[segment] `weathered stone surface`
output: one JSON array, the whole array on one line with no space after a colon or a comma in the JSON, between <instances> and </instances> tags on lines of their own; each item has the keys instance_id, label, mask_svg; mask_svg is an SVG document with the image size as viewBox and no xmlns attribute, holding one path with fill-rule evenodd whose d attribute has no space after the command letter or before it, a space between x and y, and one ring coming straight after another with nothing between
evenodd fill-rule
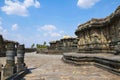
<instances>
[{"instance_id":1,"label":"weathered stone surface","mask_svg":"<svg viewBox=\"0 0 120 80\"><path fill-rule=\"evenodd\" d=\"M120 78L120 76L115 75L99 68L89 65L85 66L78 66L70 65L65 63L61 60L60 60L62 56L60 55L48 55L31 53L26 53L25 58L25 62L28 66L31 72L30 74L29 74L24 77L27 80L119 80ZM67 54L69 54L68 52ZM75 54L74 52L73 54ZM31 63L32 61L32 65Z\"/></svg>"},{"instance_id":2,"label":"weathered stone surface","mask_svg":"<svg viewBox=\"0 0 120 80\"><path fill-rule=\"evenodd\" d=\"M0 35L0 56L5 56L5 50L6 52L5 47L2 35Z\"/></svg>"},{"instance_id":3,"label":"weathered stone surface","mask_svg":"<svg viewBox=\"0 0 120 80\"><path fill-rule=\"evenodd\" d=\"M15 67L15 52L16 54L15 49L15 44L14 43L10 43L7 45L6 58L6 64L3 71L4 71L3 77L4 76L6 78L10 77L11 76L16 72Z\"/></svg>"},{"instance_id":4,"label":"weathered stone surface","mask_svg":"<svg viewBox=\"0 0 120 80\"><path fill-rule=\"evenodd\" d=\"M1 74L2 68L2 64L0 64L0 80L1 80Z\"/></svg>"},{"instance_id":5,"label":"weathered stone surface","mask_svg":"<svg viewBox=\"0 0 120 80\"><path fill-rule=\"evenodd\" d=\"M116 45L113 43L118 43L116 42L120 41L120 29L119 31L120 27L120 6L119 6L114 13L113 13L109 16L105 18L101 19L95 19L95 18L90 20L90 21L87 22L78 26L78 28L75 33L78 37L79 39L78 44L79 52L81 52L81 50L86 51L92 51L93 54L93 52L95 53L97 52L93 50L98 50L98 52L111 52L111 54L114 50L114 48L112 48ZM111 45L112 44L114 45Z\"/></svg>"},{"instance_id":6,"label":"weathered stone surface","mask_svg":"<svg viewBox=\"0 0 120 80\"><path fill-rule=\"evenodd\" d=\"M6 40L3 39L2 35L0 35L0 57L3 57L4 56L5 58L6 54L6 50L7 44L12 43L14 43L16 45L16 49L19 43L14 41ZM16 55L16 54L15 53L15 55Z\"/></svg>"},{"instance_id":7,"label":"weathered stone surface","mask_svg":"<svg viewBox=\"0 0 120 80\"><path fill-rule=\"evenodd\" d=\"M65 37L57 41L51 41L50 44L50 48L48 49L53 50L59 50L61 53L61 51L64 52L77 52L78 49L77 48L78 39L76 38L69 37Z\"/></svg>"},{"instance_id":8,"label":"weathered stone surface","mask_svg":"<svg viewBox=\"0 0 120 80\"><path fill-rule=\"evenodd\" d=\"M75 54L64 54L63 57L63 61L65 61L65 62L74 64L78 65L93 64L99 66L108 70L119 75L120 75L120 56L116 56L111 54L77 54L73 53Z\"/></svg>"},{"instance_id":9,"label":"weathered stone surface","mask_svg":"<svg viewBox=\"0 0 120 80\"><path fill-rule=\"evenodd\" d=\"M0 73L2 69L2 66L4 65L0 64Z\"/></svg>"},{"instance_id":10,"label":"weathered stone surface","mask_svg":"<svg viewBox=\"0 0 120 80\"><path fill-rule=\"evenodd\" d=\"M25 50L24 43L23 45L19 45L17 49L17 72L19 72L23 70L24 70L25 65L24 60Z\"/></svg>"}]
</instances>

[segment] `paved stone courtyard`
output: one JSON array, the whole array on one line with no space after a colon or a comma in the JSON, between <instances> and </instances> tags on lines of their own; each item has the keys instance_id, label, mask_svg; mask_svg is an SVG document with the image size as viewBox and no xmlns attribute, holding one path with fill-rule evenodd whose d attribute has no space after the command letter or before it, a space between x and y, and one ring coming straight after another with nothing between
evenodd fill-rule
<instances>
[{"instance_id":1,"label":"paved stone courtyard","mask_svg":"<svg viewBox=\"0 0 120 80\"><path fill-rule=\"evenodd\" d=\"M31 54L26 54L26 56L25 61L31 71L31 73L25 76L25 79L28 80L120 80L120 76L115 75L101 69L97 68L93 66L75 66L67 64L66 65L63 61L62 63L61 57L63 56L59 55L49 55L30 53Z\"/></svg>"},{"instance_id":2,"label":"paved stone courtyard","mask_svg":"<svg viewBox=\"0 0 120 80\"><path fill-rule=\"evenodd\" d=\"M23 78L26 80L120 80L120 76L118 76L103 70L95 67L93 66L76 66L64 63L61 59L62 55L50 55L40 54L30 53L26 53L25 58L25 62L30 70L32 72L30 73ZM5 65L5 58L0 58L0 63L4 63Z\"/></svg>"}]
</instances>

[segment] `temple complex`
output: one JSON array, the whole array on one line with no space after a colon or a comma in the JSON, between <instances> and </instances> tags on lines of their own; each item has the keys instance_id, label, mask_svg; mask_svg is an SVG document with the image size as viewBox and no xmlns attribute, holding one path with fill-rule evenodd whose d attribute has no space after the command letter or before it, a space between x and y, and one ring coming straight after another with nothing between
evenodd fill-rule
<instances>
[{"instance_id":1,"label":"temple complex","mask_svg":"<svg viewBox=\"0 0 120 80\"><path fill-rule=\"evenodd\" d=\"M79 39L75 38L69 36L65 36L61 39L56 41L51 41L50 44L50 49L55 50L59 50L63 52L77 52L77 46L78 40Z\"/></svg>"},{"instance_id":2,"label":"temple complex","mask_svg":"<svg viewBox=\"0 0 120 80\"><path fill-rule=\"evenodd\" d=\"M33 48L25 48L25 44L20 44L16 41L6 40L0 35L0 64L0 80L119 80L120 78L120 6L118 6L118 8L110 15L105 18L97 19L98 18L93 18L85 23L79 25L75 33L77 37L65 36L63 36L63 38L59 40L49 42L50 46L48 47L46 44L46 42L42 45L37 44L37 48L31 47ZM50 55L48 54L61 54L63 55ZM5 65L3 62L2 64L2 59L5 59ZM46 53L48 55L42 54L35 54L38 53ZM73 64L78 66L69 65L68 64ZM114 76L117 78L112 78ZM26 65L27 62L28 68ZM24 54L27 53L26 55Z\"/></svg>"},{"instance_id":3,"label":"temple complex","mask_svg":"<svg viewBox=\"0 0 120 80\"><path fill-rule=\"evenodd\" d=\"M120 75L120 42L120 5L113 13L105 18L99 19L94 18L87 22L78 26L78 28L75 32L79 39L78 44L79 53L72 53L68 54L64 53L63 56L62 60L67 63L71 63L77 65L81 65L90 64L108 71L114 73L118 75Z\"/></svg>"}]
</instances>

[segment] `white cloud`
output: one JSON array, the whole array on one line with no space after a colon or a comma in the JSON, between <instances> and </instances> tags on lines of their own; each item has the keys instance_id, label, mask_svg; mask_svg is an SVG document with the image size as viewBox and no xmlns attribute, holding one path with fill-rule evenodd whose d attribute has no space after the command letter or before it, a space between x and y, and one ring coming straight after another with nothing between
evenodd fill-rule
<instances>
[{"instance_id":1,"label":"white cloud","mask_svg":"<svg viewBox=\"0 0 120 80\"><path fill-rule=\"evenodd\" d=\"M13 24L11 28L11 30L15 31L16 30L19 28L18 24Z\"/></svg>"},{"instance_id":2,"label":"white cloud","mask_svg":"<svg viewBox=\"0 0 120 80\"><path fill-rule=\"evenodd\" d=\"M4 30L3 29L1 25L0 27L0 31Z\"/></svg>"},{"instance_id":3,"label":"white cloud","mask_svg":"<svg viewBox=\"0 0 120 80\"><path fill-rule=\"evenodd\" d=\"M33 7L39 8L40 7L40 3L36 0L25 0L23 5L26 7L35 6Z\"/></svg>"},{"instance_id":4,"label":"white cloud","mask_svg":"<svg viewBox=\"0 0 120 80\"><path fill-rule=\"evenodd\" d=\"M1 34L5 36L7 35L7 30L2 27L2 18L0 16L0 34Z\"/></svg>"},{"instance_id":5,"label":"white cloud","mask_svg":"<svg viewBox=\"0 0 120 80\"><path fill-rule=\"evenodd\" d=\"M6 37L7 37L8 33L7 29L4 29L0 24L0 34L1 34Z\"/></svg>"},{"instance_id":6,"label":"white cloud","mask_svg":"<svg viewBox=\"0 0 120 80\"><path fill-rule=\"evenodd\" d=\"M56 32L52 32L50 35L52 36L50 37L61 37L62 35L61 34Z\"/></svg>"},{"instance_id":7,"label":"white cloud","mask_svg":"<svg viewBox=\"0 0 120 80\"><path fill-rule=\"evenodd\" d=\"M64 33L64 31L58 30L56 26L52 25L45 25L43 26L38 28L38 31L43 31L43 35L44 37L48 37L48 36L53 38L57 37L55 38L60 37L62 37Z\"/></svg>"},{"instance_id":8,"label":"white cloud","mask_svg":"<svg viewBox=\"0 0 120 80\"><path fill-rule=\"evenodd\" d=\"M40 6L40 3L37 1L36 1L34 6L37 8L41 7Z\"/></svg>"},{"instance_id":9,"label":"white cloud","mask_svg":"<svg viewBox=\"0 0 120 80\"><path fill-rule=\"evenodd\" d=\"M48 36L53 38L56 37L57 38L58 37L62 37L62 34L58 32L46 32L42 35L45 37L49 37Z\"/></svg>"},{"instance_id":10,"label":"white cloud","mask_svg":"<svg viewBox=\"0 0 120 80\"><path fill-rule=\"evenodd\" d=\"M60 34L64 34L64 31L59 31Z\"/></svg>"},{"instance_id":11,"label":"white cloud","mask_svg":"<svg viewBox=\"0 0 120 80\"><path fill-rule=\"evenodd\" d=\"M48 34L49 33L45 33L42 35L46 37Z\"/></svg>"},{"instance_id":12,"label":"white cloud","mask_svg":"<svg viewBox=\"0 0 120 80\"><path fill-rule=\"evenodd\" d=\"M0 25L2 25L2 18L0 16Z\"/></svg>"},{"instance_id":13,"label":"white cloud","mask_svg":"<svg viewBox=\"0 0 120 80\"><path fill-rule=\"evenodd\" d=\"M32 45L32 43L36 43L36 44L41 42L41 35L38 36L36 36L36 34L31 34L29 36L28 35L27 36L24 33L21 33L17 31L17 32L15 31L14 32L10 30L13 28L13 30L17 30L19 27L18 24L14 24L14 25L12 25L11 29L9 29L7 27L6 28L2 24L5 24L2 22L2 18L0 17L0 21L2 24L0 24L0 33L3 36L3 38L8 40L18 41L20 44L25 44L25 47L30 47ZM23 32L27 30L23 30ZM42 39L42 41L44 41L44 39ZM32 35L32 36L31 36ZM45 39L46 40L46 39ZM43 43L43 42L42 43Z\"/></svg>"},{"instance_id":14,"label":"white cloud","mask_svg":"<svg viewBox=\"0 0 120 80\"><path fill-rule=\"evenodd\" d=\"M57 28L53 25L44 25L42 28L41 26L39 30L50 31L56 30Z\"/></svg>"},{"instance_id":15,"label":"white cloud","mask_svg":"<svg viewBox=\"0 0 120 80\"><path fill-rule=\"evenodd\" d=\"M23 3L18 0L13 1L11 0L5 0L5 6L1 7L1 10L5 12L5 13L9 15L14 15L12 14L22 16L28 16L28 8L32 6L37 7L35 8L39 8L40 7L40 3L36 0L24 0L24 2Z\"/></svg>"},{"instance_id":16,"label":"white cloud","mask_svg":"<svg viewBox=\"0 0 120 80\"><path fill-rule=\"evenodd\" d=\"M81 8L90 8L96 4L96 3L100 1L101 0L78 0L77 5L78 6Z\"/></svg>"}]
</instances>

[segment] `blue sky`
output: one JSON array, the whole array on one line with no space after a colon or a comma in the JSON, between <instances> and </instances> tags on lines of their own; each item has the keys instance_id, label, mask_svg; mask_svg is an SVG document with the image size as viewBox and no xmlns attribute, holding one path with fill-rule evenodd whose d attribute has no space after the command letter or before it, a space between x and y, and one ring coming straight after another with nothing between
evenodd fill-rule
<instances>
[{"instance_id":1,"label":"blue sky","mask_svg":"<svg viewBox=\"0 0 120 80\"><path fill-rule=\"evenodd\" d=\"M42 44L44 41L48 42L52 40L57 40L61 38L65 35L75 36L75 34L74 33L77 28L78 25L83 23L91 19L92 18L103 18L111 14L120 4L120 0L0 0L0 34L2 34L5 39L18 41L19 42L22 44L23 43L27 46L25 47L29 47L34 43Z\"/></svg>"}]
</instances>

